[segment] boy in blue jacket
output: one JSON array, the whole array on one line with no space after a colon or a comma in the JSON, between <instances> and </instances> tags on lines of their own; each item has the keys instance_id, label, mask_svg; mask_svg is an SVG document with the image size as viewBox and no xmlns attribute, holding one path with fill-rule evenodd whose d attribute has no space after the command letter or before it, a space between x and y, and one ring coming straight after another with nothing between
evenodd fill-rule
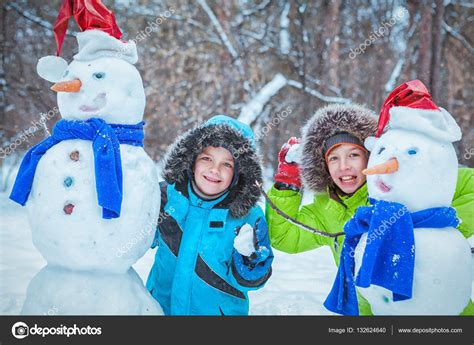
<instances>
[{"instance_id":1,"label":"boy in blue jacket","mask_svg":"<svg viewBox=\"0 0 474 345\"><path fill-rule=\"evenodd\" d=\"M146 284L147 288L162 307L166 315L248 315L249 305L247 291L261 288L270 277L273 257L264 214L256 203L261 193L255 182L262 183L262 172L253 134L249 126L229 117L220 115L212 118L203 125L189 131L179 138L170 149L165 160L163 175L165 181L160 184L162 196L160 217L152 248L158 246L154 263Z\"/></svg>"}]
</instances>

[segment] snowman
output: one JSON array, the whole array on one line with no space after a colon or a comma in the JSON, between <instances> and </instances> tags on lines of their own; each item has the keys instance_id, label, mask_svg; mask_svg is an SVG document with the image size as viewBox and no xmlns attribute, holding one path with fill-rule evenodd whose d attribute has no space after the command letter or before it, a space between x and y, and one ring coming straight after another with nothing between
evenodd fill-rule
<instances>
[{"instance_id":1,"label":"snowman","mask_svg":"<svg viewBox=\"0 0 474 345\"><path fill-rule=\"evenodd\" d=\"M359 208L354 216L345 226L346 236L337 280L326 303L337 312L357 316L357 304L354 300L356 287L369 302L375 315L459 315L469 303L471 294L471 252L469 243L456 228L459 223L454 209L450 207L456 187L458 166L457 157L452 143L461 139L461 130L447 111L436 106L424 85L418 79L401 85L390 94L383 106L376 136L367 138L364 144L371 153L366 171L369 197L372 206Z\"/></svg>"},{"instance_id":2,"label":"snowman","mask_svg":"<svg viewBox=\"0 0 474 345\"><path fill-rule=\"evenodd\" d=\"M134 66L138 58L135 43L120 41L122 35L111 12L98 0L72 2L65 0L61 8L54 28L59 54L40 59L37 68L39 76L55 84L51 88L58 93L57 100L62 119L55 125L51 136L31 149L23 160L10 198L27 207L32 230L33 243L49 264L30 282L23 314L41 314L53 308L60 314L162 314L161 308L147 292L141 280L131 266L146 253L153 240L160 207L160 193L155 165L143 148L143 116L145 105L145 94L140 74ZM59 55L70 15L74 16L82 31L77 36L79 51L69 65Z\"/></svg>"}]
</instances>

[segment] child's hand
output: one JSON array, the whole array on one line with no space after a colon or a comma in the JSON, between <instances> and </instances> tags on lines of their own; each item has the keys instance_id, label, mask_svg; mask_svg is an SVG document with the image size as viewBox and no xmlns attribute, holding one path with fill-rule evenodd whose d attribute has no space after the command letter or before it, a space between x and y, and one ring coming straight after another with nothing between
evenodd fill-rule
<instances>
[{"instance_id":1,"label":"child's hand","mask_svg":"<svg viewBox=\"0 0 474 345\"><path fill-rule=\"evenodd\" d=\"M297 163L298 159L298 152L301 139L295 137L291 137L282 147L279 153L279 161L278 170L274 178L276 182L278 182L294 186L298 188L301 188L300 170Z\"/></svg>"}]
</instances>

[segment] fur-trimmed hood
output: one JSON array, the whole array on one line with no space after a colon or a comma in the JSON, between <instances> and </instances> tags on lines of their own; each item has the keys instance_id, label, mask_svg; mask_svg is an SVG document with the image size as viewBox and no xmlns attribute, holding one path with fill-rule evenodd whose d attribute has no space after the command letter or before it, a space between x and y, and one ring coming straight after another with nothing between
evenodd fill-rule
<instances>
[{"instance_id":1,"label":"fur-trimmed hood","mask_svg":"<svg viewBox=\"0 0 474 345\"><path fill-rule=\"evenodd\" d=\"M164 161L163 178L170 184L174 183L187 185L195 160L205 147L210 146L227 148L232 154L237 168L238 179L231 189L228 196L219 205L228 208L232 217L239 218L246 216L252 207L255 206L260 196L260 189L255 185L255 181L262 183L261 159L258 155L254 136L250 127L234 119L223 115L219 115L212 118L204 124L188 131L178 138L169 149Z\"/></svg>"},{"instance_id":2,"label":"fur-trimmed hood","mask_svg":"<svg viewBox=\"0 0 474 345\"><path fill-rule=\"evenodd\" d=\"M304 186L316 192L325 191L330 184L331 180L326 164L323 153L323 149L327 139L338 133L346 132L357 138L363 143L367 137L375 135L377 127L377 118L374 112L366 108L359 105L328 105L318 110L308 122L302 130L302 160L300 168Z\"/></svg>"}]
</instances>

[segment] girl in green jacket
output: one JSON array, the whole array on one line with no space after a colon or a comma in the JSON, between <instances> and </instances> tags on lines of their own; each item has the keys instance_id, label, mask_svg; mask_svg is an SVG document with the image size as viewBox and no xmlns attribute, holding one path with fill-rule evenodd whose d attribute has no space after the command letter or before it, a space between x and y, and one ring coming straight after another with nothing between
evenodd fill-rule
<instances>
[{"instance_id":1,"label":"girl in green jacket","mask_svg":"<svg viewBox=\"0 0 474 345\"><path fill-rule=\"evenodd\" d=\"M362 172L367 166L369 152L363 147L364 139L375 134L377 127L377 117L372 111L357 105L330 105L319 110L309 121L302 131L303 136L302 141L292 137L282 148L279 154L279 165L273 187L269 190L268 195L274 205L289 216L306 225L328 233L342 232L344 225L354 214L358 207L369 205L366 179ZM267 202L266 215L272 247L288 253L299 253L326 245L330 247L337 265L339 265L340 250L345 236L328 237L312 233L289 221L279 214ZM452 205L457 210L457 215L462 221L457 227L467 239L474 234L474 169L460 168L458 175L457 185ZM302 185L301 176L305 187L316 192L313 202L300 208L302 197L301 189ZM372 315L370 304L358 293L360 315ZM303 146L300 166L295 162L294 153L298 145ZM462 314L474 314L474 306L472 300Z\"/></svg>"}]
</instances>

